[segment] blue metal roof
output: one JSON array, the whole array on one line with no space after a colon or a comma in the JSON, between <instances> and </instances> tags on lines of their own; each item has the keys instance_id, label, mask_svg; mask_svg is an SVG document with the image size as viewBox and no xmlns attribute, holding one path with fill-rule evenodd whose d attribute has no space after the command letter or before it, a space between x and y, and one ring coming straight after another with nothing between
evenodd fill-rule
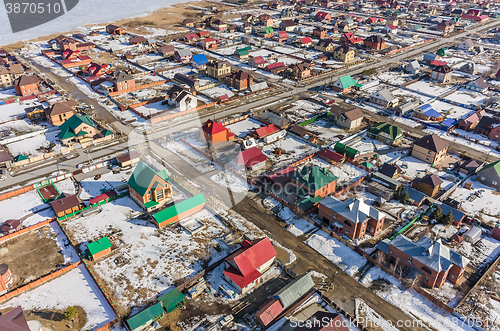
<instances>
[{"instance_id":1,"label":"blue metal roof","mask_svg":"<svg viewBox=\"0 0 500 331\"><path fill-rule=\"evenodd\" d=\"M429 117L432 117L437 118L443 116L439 112L431 108L432 109L429 109L425 111L424 112L425 115Z\"/></svg>"},{"instance_id":2,"label":"blue metal roof","mask_svg":"<svg viewBox=\"0 0 500 331\"><path fill-rule=\"evenodd\" d=\"M193 55L192 60L198 65L203 65L208 64L208 61L205 55L206 54L196 54L198 55Z\"/></svg>"},{"instance_id":3,"label":"blue metal roof","mask_svg":"<svg viewBox=\"0 0 500 331\"><path fill-rule=\"evenodd\" d=\"M447 119L442 122L441 123L442 126L449 127L453 126L456 122L457 121L451 118L449 118Z\"/></svg>"}]
</instances>

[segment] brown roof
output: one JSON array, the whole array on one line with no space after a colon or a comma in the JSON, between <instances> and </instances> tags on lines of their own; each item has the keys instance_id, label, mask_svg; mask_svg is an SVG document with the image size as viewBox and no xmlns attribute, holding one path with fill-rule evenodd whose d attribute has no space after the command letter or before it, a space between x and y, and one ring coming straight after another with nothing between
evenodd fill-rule
<instances>
[{"instance_id":1,"label":"brown roof","mask_svg":"<svg viewBox=\"0 0 500 331\"><path fill-rule=\"evenodd\" d=\"M303 127L298 125L295 125L289 130L293 133L299 136L300 137L304 137L308 132L308 130Z\"/></svg>"},{"instance_id":2,"label":"brown roof","mask_svg":"<svg viewBox=\"0 0 500 331\"><path fill-rule=\"evenodd\" d=\"M53 210L56 214L78 206L80 205L80 201L76 195L68 194L63 193L64 197L50 202L50 204Z\"/></svg>"},{"instance_id":3,"label":"brown roof","mask_svg":"<svg viewBox=\"0 0 500 331\"><path fill-rule=\"evenodd\" d=\"M139 152L133 151L131 152L121 156L117 157L117 161L118 159L119 163L122 163L127 162L131 160L136 159L140 157L138 153Z\"/></svg>"},{"instance_id":4,"label":"brown roof","mask_svg":"<svg viewBox=\"0 0 500 331\"><path fill-rule=\"evenodd\" d=\"M424 148L437 153L447 148L448 148L449 144L443 139L438 136L437 134L432 134L434 135L429 135L425 136L414 142L414 145Z\"/></svg>"},{"instance_id":5,"label":"brown roof","mask_svg":"<svg viewBox=\"0 0 500 331\"><path fill-rule=\"evenodd\" d=\"M0 315L0 323L2 331L31 331L28 325L21 306L19 306L11 310L4 314Z\"/></svg>"},{"instance_id":6,"label":"brown roof","mask_svg":"<svg viewBox=\"0 0 500 331\"><path fill-rule=\"evenodd\" d=\"M426 184L434 188L438 186L444 182L440 179L440 178L433 174L429 174L425 176L424 177L415 179L415 182L422 183Z\"/></svg>"},{"instance_id":7,"label":"brown roof","mask_svg":"<svg viewBox=\"0 0 500 331\"><path fill-rule=\"evenodd\" d=\"M24 71L23 66L20 64L11 64L9 67L10 73L15 74L22 74Z\"/></svg>"},{"instance_id":8,"label":"brown roof","mask_svg":"<svg viewBox=\"0 0 500 331\"><path fill-rule=\"evenodd\" d=\"M24 75L18 78L14 81L14 85L21 86L23 86L31 84L38 82L38 77L35 75L30 76Z\"/></svg>"},{"instance_id":9,"label":"brown roof","mask_svg":"<svg viewBox=\"0 0 500 331\"><path fill-rule=\"evenodd\" d=\"M46 117L47 116L53 116L69 112L73 112L73 107L72 109L71 102L69 105L68 102L59 102L54 104L45 110Z\"/></svg>"},{"instance_id":10,"label":"brown roof","mask_svg":"<svg viewBox=\"0 0 500 331\"><path fill-rule=\"evenodd\" d=\"M355 108L345 112L344 115L350 119L352 121L354 121L360 118L364 118L364 114L359 108Z\"/></svg>"}]
</instances>

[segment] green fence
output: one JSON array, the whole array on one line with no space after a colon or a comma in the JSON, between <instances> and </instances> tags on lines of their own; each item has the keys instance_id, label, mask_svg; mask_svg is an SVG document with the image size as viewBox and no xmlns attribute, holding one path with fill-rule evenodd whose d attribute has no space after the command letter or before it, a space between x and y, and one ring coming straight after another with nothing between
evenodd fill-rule
<instances>
[{"instance_id":1,"label":"green fence","mask_svg":"<svg viewBox=\"0 0 500 331\"><path fill-rule=\"evenodd\" d=\"M324 117L331 115L331 113L329 110L328 112L318 115L312 118L307 120L300 123L299 122L299 126L304 126L312 123L318 119Z\"/></svg>"},{"instance_id":2,"label":"green fence","mask_svg":"<svg viewBox=\"0 0 500 331\"><path fill-rule=\"evenodd\" d=\"M34 184L34 186L44 203L48 203L49 201L49 200L44 198L42 193L40 192L40 188L41 188L52 185L55 189L57 193L56 198L55 196L56 200L61 194L61 193L51 179L47 179L39 183Z\"/></svg>"},{"instance_id":3,"label":"green fence","mask_svg":"<svg viewBox=\"0 0 500 331\"><path fill-rule=\"evenodd\" d=\"M400 234L407 230L410 226L411 226L419 219L425 215L425 214L433 209L434 205L431 205L431 206L416 217L405 226L396 233L391 237L390 236L390 240L392 240Z\"/></svg>"},{"instance_id":4,"label":"green fence","mask_svg":"<svg viewBox=\"0 0 500 331\"><path fill-rule=\"evenodd\" d=\"M74 212L57 218L58 222L75 216L87 210L95 207L100 206L109 202L123 197L129 195L129 191L125 191L127 192L123 192L120 194L109 198L98 202L98 203L90 205L87 207L81 209Z\"/></svg>"}]
</instances>

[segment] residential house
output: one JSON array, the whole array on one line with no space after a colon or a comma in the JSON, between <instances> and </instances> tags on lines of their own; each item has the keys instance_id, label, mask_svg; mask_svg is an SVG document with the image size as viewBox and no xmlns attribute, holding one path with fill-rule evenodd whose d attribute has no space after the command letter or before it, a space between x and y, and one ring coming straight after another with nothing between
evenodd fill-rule
<instances>
[{"instance_id":1,"label":"residential house","mask_svg":"<svg viewBox=\"0 0 500 331\"><path fill-rule=\"evenodd\" d=\"M9 310L0 315L0 324L2 327L2 331L32 331L36 330L36 324L29 325L24 315L23 310L21 306L17 306L17 307ZM14 279L7 265L3 263L0 266L0 294L3 295L12 284ZM8 282L4 283L7 279L8 277ZM42 328L43 331L46 328Z\"/></svg>"},{"instance_id":2,"label":"residential house","mask_svg":"<svg viewBox=\"0 0 500 331\"><path fill-rule=\"evenodd\" d=\"M344 44L359 44L363 43L363 39L360 37L356 37L353 33L349 32L347 33L343 33L341 37L340 38L340 42Z\"/></svg>"},{"instance_id":3,"label":"residential house","mask_svg":"<svg viewBox=\"0 0 500 331\"><path fill-rule=\"evenodd\" d=\"M62 193L57 199L50 202L51 207L55 215L59 218L68 215L72 214L77 211L81 209L80 201L77 196L72 194Z\"/></svg>"},{"instance_id":4,"label":"residential house","mask_svg":"<svg viewBox=\"0 0 500 331\"><path fill-rule=\"evenodd\" d=\"M263 125L260 127L256 128L252 128L249 133L249 137L250 136L258 140L262 139L273 134L278 132L280 130L276 128L274 124L270 124L268 125Z\"/></svg>"},{"instance_id":5,"label":"residential house","mask_svg":"<svg viewBox=\"0 0 500 331\"><path fill-rule=\"evenodd\" d=\"M269 64L266 66L266 70L274 74L280 74L286 71L289 68L282 62L277 62L275 63Z\"/></svg>"},{"instance_id":6,"label":"residential house","mask_svg":"<svg viewBox=\"0 0 500 331\"><path fill-rule=\"evenodd\" d=\"M279 24L279 28L287 32L293 32L297 25L293 20L284 20Z\"/></svg>"},{"instance_id":7,"label":"residential house","mask_svg":"<svg viewBox=\"0 0 500 331\"><path fill-rule=\"evenodd\" d=\"M84 142L92 139L97 133L97 129L91 119L89 115L77 115L75 114L58 126L61 131L57 136L62 142L62 143L67 145L73 142Z\"/></svg>"},{"instance_id":8,"label":"residential house","mask_svg":"<svg viewBox=\"0 0 500 331\"><path fill-rule=\"evenodd\" d=\"M358 128L362 123L364 116L363 112L359 108L355 108L350 110L347 110L335 105L330 108L331 116L333 116L336 125L347 130L352 130Z\"/></svg>"},{"instance_id":9,"label":"residential house","mask_svg":"<svg viewBox=\"0 0 500 331\"><path fill-rule=\"evenodd\" d=\"M333 58L338 61L343 62L349 62L353 60L354 60L355 52L354 50L350 48L347 44L343 44L334 49L333 54Z\"/></svg>"},{"instance_id":10,"label":"residential house","mask_svg":"<svg viewBox=\"0 0 500 331\"><path fill-rule=\"evenodd\" d=\"M219 19L217 19L212 22L211 21L210 27L215 30L218 31L226 31L228 27L228 26L226 23Z\"/></svg>"},{"instance_id":11,"label":"residential house","mask_svg":"<svg viewBox=\"0 0 500 331\"><path fill-rule=\"evenodd\" d=\"M133 75L129 72L123 71L124 70L120 70L113 72L113 73L111 77L111 82L113 83L115 92L125 92L128 90L134 89L136 87L135 83L135 79Z\"/></svg>"},{"instance_id":12,"label":"residential house","mask_svg":"<svg viewBox=\"0 0 500 331\"><path fill-rule=\"evenodd\" d=\"M345 156L332 150L328 148L324 149L318 153L318 157L324 160L329 163L337 165L341 165L345 160Z\"/></svg>"},{"instance_id":13,"label":"residential house","mask_svg":"<svg viewBox=\"0 0 500 331\"><path fill-rule=\"evenodd\" d=\"M477 74L479 69L476 63L474 62L468 62L462 66L461 69L461 70L474 75Z\"/></svg>"},{"instance_id":14,"label":"residential house","mask_svg":"<svg viewBox=\"0 0 500 331\"><path fill-rule=\"evenodd\" d=\"M349 75L348 75L341 77L334 82L332 86L332 89L338 92L344 93L348 92L356 85L356 81Z\"/></svg>"},{"instance_id":15,"label":"residential house","mask_svg":"<svg viewBox=\"0 0 500 331\"><path fill-rule=\"evenodd\" d=\"M219 143L233 140L235 138L235 134L225 127L224 127L222 123L218 123L213 121L209 119L206 121L201 130L204 138L210 145L214 145Z\"/></svg>"},{"instance_id":16,"label":"residential house","mask_svg":"<svg viewBox=\"0 0 500 331\"><path fill-rule=\"evenodd\" d=\"M446 64L442 65L439 65L435 67L432 71L431 75L431 79L438 81L438 82L445 83L450 81L452 77L453 69L451 68Z\"/></svg>"},{"instance_id":17,"label":"residential house","mask_svg":"<svg viewBox=\"0 0 500 331\"><path fill-rule=\"evenodd\" d=\"M431 63L437 60L439 60L440 56L438 54L432 53L425 53L423 57L423 60L430 64Z\"/></svg>"},{"instance_id":18,"label":"residential house","mask_svg":"<svg viewBox=\"0 0 500 331\"><path fill-rule=\"evenodd\" d=\"M249 58L249 51L253 50L251 46L245 46L247 47L240 48L236 48L234 55L238 58L243 60Z\"/></svg>"},{"instance_id":19,"label":"residential house","mask_svg":"<svg viewBox=\"0 0 500 331\"><path fill-rule=\"evenodd\" d=\"M226 77L226 83L232 87L238 90L242 90L246 89L250 87L254 84L253 77L252 75L242 70L238 70L238 71L232 73Z\"/></svg>"},{"instance_id":20,"label":"residential house","mask_svg":"<svg viewBox=\"0 0 500 331\"><path fill-rule=\"evenodd\" d=\"M479 121L477 125L474 129L474 132L480 134L488 136L491 134L492 130L499 127L500 125L500 119L493 117L487 116L483 116ZM498 141L498 138L494 139Z\"/></svg>"},{"instance_id":21,"label":"residential house","mask_svg":"<svg viewBox=\"0 0 500 331\"><path fill-rule=\"evenodd\" d=\"M396 26L392 24L388 24L384 29L384 32L388 33L397 34L399 29L398 26Z\"/></svg>"},{"instance_id":22,"label":"residential house","mask_svg":"<svg viewBox=\"0 0 500 331\"><path fill-rule=\"evenodd\" d=\"M184 111L197 108L197 98L190 93L186 90L178 86L174 85L169 90L167 93L167 102L169 106L180 110L180 111Z\"/></svg>"},{"instance_id":23,"label":"residential house","mask_svg":"<svg viewBox=\"0 0 500 331\"><path fill-rule=\"evenodd\" d=\"M330 14L325 12L320 11L316 13L315 18L316 21L322 21L326 20L327 21L331 21L331 19L332 19Z\"/></svg>"},{"instance_id":24,"label":"residential house","mask_svg":"<svg viewBox=\"0 0 500 331\"><path fill-rule=\"evenodd\" d=\"M266 155L257 147L253 147L240 151L235 164L239 167L244 167L245 170L250 171L254 171L265 167L267 159Z\"/></svg>"},{"instance_id":25,"label":"residential house","mask_svg":"<svg viewBox=\"0 0 500 331\"><path fill-rule=\"evenodd\" d=\"M429 196L432 197L436 195L439 191L441 188L440 186L443 182L440 178L433 174L428 174L421 178L415 178L412 182L412 187L417 190L424 193Z\"/></svg>"},{"instance_id":26,"label":"residential house","mask_svg":"<svg viewBox=\"0 0 500 331\"><path fill-rule=\"evenodd\" d=\"M55 103L50 106L44 110L46 118L51 125L55 126L59 126L63 124L63 123L74 115L74 110L77 105L76 101L63 101Z\"/></svg>"},{"instance_id":27,"label":"residential house","mask_svg":"<svg viewBox=\"0 0 500 331\"><path fill-rule=\"evenodd\" d=\"M378 35L373 35L368 37L363 40L364 47L369 49L376 50L380 50L385 48L385 41Z\"/></svg>"},{"instance_id":28,"label":"residential house","mask_svg":"<svg viewBox=\"0 0 500 331\"><path fill-rule=\"evenodd\" d=\"M330 52L338 45L329 40L319 40L317 44L313 47L317 50L323 52Z\"/></svg>"},{"instance_id":29,"label":"residential house","mask_svg":"<svg viewBox=\"0 0 500 331\"><path fill-rule=\"evenodd\" d=\"M13 84L17 95L22 96L28 96L35 95L40 93L39 89L38 80L39 82L38 76L34 75L29 76L27 75L23 75L13 81Z\"/></svg>"},{"instance_id":30,"label":"residential house","mask_svg":"<svg viewBox=\"0 0 500 331\"><path fill-rule=\"evenodd\" d=\"M202 30L204 31L201 31L197 34L199 34L200 38L206 38L210 37L210 32L206 30Z\"/></svg>"},{"instance_id":31,"label":"residential house","mask_svg":"<svg viewBox=\"0 0 500 331\"><path fill-rule=\"evenodd\" d=\"M392 125L386 122L380 122L369 129L367 133L368 137L378 140L389 145L397 145L401 143L403 139L404 135L402 130L396 125Z\"/></svg>"},{"instance_id":32,"label":"residential house","mask_svg":"<svg viewBox=\"0 0 500 331\"><path fill-rule=\"evenodd\" d=\"M206 58L205 54L201 53L202 54L197 54L192 56L191 62L191 66L199 70L205 70L208 63L208 59Z\"/></svg>"},{"instance_id":33,"label":"residential house","mask_svg":"<svg viewBox=\"0 0 500 331\"><path fill-rule=\"evenodd\" d=\"M184 40L189 44L194 44L198 41L200 37L195 33L189 33L184 36Z\"/></svg>"},{"instance_id":34,"label":"residential house","mask_svg":"<svg viewBox=\"0 0 500 331\"><path fill-rule=\"evenodd\" d=\"M482 109L475 112L464 119L457 124L457 128L464 130L470 130L475 128L478 124L480 120L485 114L486 113L484 109Z\"/></svg>"},{"instance_id":35,"label":"residential house","mask_svg":"<svg viewBox=\"0 0 500 331\"><path fill-rule=\"evenodd\" d=\"M417 74L420 72L421 68L421 67L418 61L414 60L413 60L405 66L405 72L412 74Z\"/></svg>"},{"instance_id":36,"label":"residential house","mask_svg":"<svg viewBox=\"0 0 500 331\"><path fill-rule=\"evenodd\" d=\"M288 67L291 78L295 80L299 80L307 78L311 76L311 72L309 64L305 62L294 64L293 64Z\"/></svg>"},{"instance_id":37,"label":"residential house","mask_svg":"<svg viewBox=\"0 0 500 331\"><path fill-rule=\"evenodd\" d=\"M437 31L441 31L445 34L448 34L453 32L455 27L455 22L451 20L444 20L437 24L436 29Z\"/></svg>"},{"instance_id":38,"label":"residential house","mask_svg":"<svg viewBox=\"0 0 500 331\"><path fill-rule=\"evenodd\" d=\"M436 134L427 135L415 141L412 148L411 155L412 156L418 159L431 164L434 165L439 163L446 158L449 145L450 144Z\"/></svg>"},{"instance_id":39,"label":"residential house","mask_svg":"<svg viewBox=\"0 0 500 331\"><path fill-rule=\"evenodd\" d=\"M464 87L471 90L483 93L487 91L489 89L490 85L486 82L484 78L480 77L468 83L464 86Z\"/></svg>"},{"instance_id":40,"label":"residential house","mask_svg":"<svg viewBox=\"0 0 500 331\"><path fill-rule=\"evenodd\" d=\"M418 107L414 110L413 117L418 118L425 121L438 121L438 122L442 121L442 114L437 111L429 104L425 104L423 105Z\"/></svg>"},{"instance_id":41,"label":"residential house","mask_svg":"<svg viewBox=\"0 0 500 331\"><path fill-rule=\"evenodd\" d=\"M479 162L473 159L470 159L470 160L462 162L459 168L459 173L464 173L462 174L468 175L473 174L482 164L482 162Z\"/></svg>"},{"instance_id":42,"label":"residential house","mask_svg":"<svg viewBox=\"0 0 500 331\"><path fill-rule=\"evenodd\" d=\"M130 151L130 152L116 157L116 159L120 167L124 168L130 166L137 164L140 160L140 156L138 152L136 151Z\"/></svg>"},{"instance_id":43,"label":"residential house","mask_svg":"<svg viewBox=\"0 0 500 331\"><path fill-rule=\"evenodd\" d=\"M129 38L129 44L132 45L144 44L148 43L148 41L145 37L141 36L134 36Z\"/></svg>"},{"instance_id":44,"label":"residential house","mask_svg":"<svg viewBox=\"0 0 500 331\"><path fill-rule=\"evenodd\" d=\"M262 38L271 39L274 35L274 31L272 27L265 27L258 33Z\"/></svg>"},{"instance_id":45,"label":"residential house","mask_svg":"<svg viewBox=\"0 0 500 331\"><path fill-rule=\"evenodd\" d=\"M111 24L106 26L106 32L113 35L121 35L126 33L125 29L121 27L114 25Z\"/></svg>"},{"instance_id":46,"label":"residential house","mask_svg":"<svg viewBox=\"0 0 500 331\"><path fill-rule=\"evenodd\" d=\"M434 240L426 236L422 236L419 240L415 241L408 238L403 235L399 235L391 241L385 239L376 246L387 255L389 262L394 264L397 260L401 268L408 266L412 267L422 274L421 279L422 283L431 288L437 287L439 288L448 280L452 283L456 283L461 279L470 260L450 249L441 242L441 239Z\"/></svg>"},{"instance_id":47,"label":"residential house","mask_svg":"<svg viewBox=\"0 0 500 331\"><path fill-rule=\"evenodd\" d=\"M193 55L192 54L191 50L187 49L180 49L175 51L175 57L174 55L175 60L180 62L183 63L189 63L191 60Z\"/></svg>"},{"instance_id":48,"label":"residential house","mask_svg":"<svg viewBox=\"0 0 500 331\"><path fill-rule=\"evenodd\" d=\"M472 40L470 39L466 39L457 45L458 50L469 51L473 50L474 46L474 44Z\"/></svg>"},{"instance_id":49,"label":"residential house","mask_svg":"<svg viewBox=\"0 0 500 331\"><path fill-rule=\"evenodd\" d=\"M248 62L248 63L251 67L258 68L263 68L269 63L261 56L255 56L257 57L252 57Z\"/></svg>"},{"instance_id":50,"label":"residential house","mask_svg":"<svg viewBox=\"0 0 500 331\"><path fill-rule=\"evenodd\" d=\"M278 31L273 38L273 40L280 42L283 42L287 40L288 38L288 33L285 31Z\"/></svg>"},{"instance_id":51,"label":"residential house","mask_svg":"<svg viewBox=\"0 0 500 331\"><path fill-rule=\"evenodd\" d=\"M227 281L243 295L260 284L262 275L266 271L273 265L277 254L269 239L266 237L251 242L246 240L241 243L241 248L229 256L224 260L226 269L223 272L223 278Z\"/></svg>"},{"instance_id":52,"label":"residential house","mask_svg":"<svg viewBox=\"0 0 500 331\"><path fill-rule=\"evenodd\" d=\"M182 22L183 27L184 26L189 27L194 27L194 23L193 19L187 18Z\"/></svg>"},{"instance_id":53,"label":"residential house","mask_svg":"<svg viewBox=\"0 0 500 331\"><path fill-rule=\"evenodd\" d=\"M158 228L162 228L173 224L202 210L206 204L206 200L202 193L182 201L181 202L177 201L169 207L153 214L152 217Z\"/></svg>"},{"instance_id":54,"label":"residential house","mask_svg":"<svg viewBox=\"0 0 500 331\"><path fill-rule=\"evenodd\" d=\"M241 32L242 32L246 34L251 34L253 29L253 28L251 24L247 22L246 22L236 28Z\"/></svg>"},{"instance_id":55,"label":"residential house","mask_svg":"<svg viewBox=\"0 0 500 331\"><path fill-rule=\"evenodd\" d=\"M381 90L376 92L371 95L370 96L369 101L385 108L392 108L398 104L399 103L399 99L394 96L388 89L383 89Z\"/></svg>"},{"instance_id":56,"label":"residential house","mask_svg":"<svg viewBox=\"0 0 500 331\"><path fill-rule=\"evenodd\" d=\"M324 39L327 37L327 33L328 31L326 28L318 26L316 26L313 31L313 37L322 40L320 39Z\"/></svg>"},{"instance_id":57,"label":"residential house","mask_svg":"<svg viewBox=\"0 0 500 331\"><path fill-rule=\"evenodd\" d=\"M129 330L134 331L140 331L144 330L150 326L154 322L160 319L165 316L165 312L162 305L162 301L155 304L126 319L125 323L128 327Z\"/></svg>"},{"instance_id":58,"label":"residential house","mask_svg":"<svg viewBox=\"0 0 500 331\"><path fill-rule=\"evenodd\" d=\"M166 45L159 48L159 50L160 54L165 57L169 57L174 55L175 53L175 49L173 45Z\"/></svg>"},{"instance_id":59,"label":"residential house","mask_svg":"<svg viewBox=\"0 0 500 331\"><path fill-rule=\"evenodd\" d=\"M327 196L335 192L336 184L338 178L329 171L316 165L306 165L299 171L297 171L292 179L292 184L295 188L295 194L300 198L308 196L314 198Z\"/></svg>"},{"instance_id":60,"label":"residential house","mask_svg":"<svg viewBox=\"0 0 500 331\"><path fill-rule=\"evenodd\" d=\"M402 171L402 169L398 166L394 164L386 163L384 163L381 168L380 166L379 172L382 174L390 178L395 179Z\"/></svg>"},{"instance_id":61,"label":"residential house","mask_svg":"<svg viewBox=\"0 0 500 331\"><path fill-rule=\"evenodd\" d=\"M271 27L273 24L273 20L270 15L266 14L263 14L259 16L259 22L261 26L267 27Z\"/></svg>"},{"instance_id":62,"label":"residential house","mask_svg":"<svg viewBox=\"0 0 500 331\"><path fill-rule=\"evenodd\" d=\"M195 76L192 77L188 76L178 73L176 73L173 78L175 82L177 82L182 85L186 86L190 88L193 88L197 90L200 88L200 84L199 79ZM176 89L180 89L184 88L179 86L175 85L173 86L172 86L170 90L172 94Z\"/></svg>"},{"instance_id":63,"label":"residential house","mask_svg":"<svg viewBox=\"0 0 500 331\"><path fill-rule=\"evenodd\" d=\"M477 172L477 180L484 184L492 187L497 189L498 191L500 188L500 161L496 161L485 166Z\"/></svg>"},{"instance_id":64,"label":"residential house","mask_svg":"<svg viewBox=\"0 0 500 331\"><path fill-rule=\"evenodd\" d=\"M210 38L205 38L200 41L200 44L203 49L208 50L212 50L216 48L217 48L217 42L214 38L208 37Z\"/></svg>"},{"instance_id":65,"label":"residential house","mask_svg":"<svg viewBox=\"0 0 500 331\"><path fill-rule=\"evenodd\" d=\"M13 82L24 74L24 69L22 65L20 64L11 64L7 67L0 67L0 87L8 87L13 86Z\"/></svg>"},{"instance_id":66,"label":"residential house","mask_svg":"<svg viewBox=\"0 0 500 331\"><path fill-rule=\"evenodd\" d=\"M207 65L207 75L220 81L225 79L227 76L231 74L231 66L229 62L224 60L216 60L214 61L210 61Z\"/></svg>"},{"instance_id":67,"label":"residential house","mask_svg":"<svg viewBox=\"0 0 500 331\"><path fill-rule=\"evenodd\" d=\"M139 206L149 212L159 209L169 201L172 194L170 185L167 180L167 175L165 170L159 171L160 172L154 170L148 165L141 160L135 168L127 183L129 188L130 196Z\"/></svg>"},{"instance_id":68,"label":"residential house","mask_svg":"<svg viewBox=\"0 0 500 331\"><path fill-rule=\"evenodd\" d=\"M87 68L86 72L88 76L93 77L103 76L104 75L109 73L108 65L107 64L103 64L91 63Z\"/></svg>"},{"instance_id":69,"label":"residential house","mask_svg":"<svg viewBox=\"0 0 500 331\"><path fill-rule=\"evenodd\" d=\"M327 196L319 203L318 214L318 218L323 221L328 223L334 230L334 232L340 235L344 235L352 239L357 239L363 237L367 231L374 237L382 231L386 215L373 207L365 203L362 198L350 198L344 201L341 201L331 196Z\"/></svg>"},{"instance_id":70,"label":"residential house","mask_svg":"<svg viewBox=\"0 0 500 331\"><path fill-rule=\"evenodd\" d=\"M297 46L305 48L312 46L312 41L310 37L302 37L304 38L299 38L294 42L298 45Z\"/></svg>"}]
</instances>

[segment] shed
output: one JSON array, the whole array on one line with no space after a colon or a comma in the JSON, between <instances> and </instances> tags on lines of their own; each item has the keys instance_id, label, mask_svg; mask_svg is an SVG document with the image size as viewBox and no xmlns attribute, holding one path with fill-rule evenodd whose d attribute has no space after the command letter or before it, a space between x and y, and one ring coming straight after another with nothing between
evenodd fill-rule
<instances>
[{"instance_id":1,"label":"shed","mask_svg":"<svg viewBox=\"0 0 500 331\"><path fill-rule=\"evenodd\" d=\"M345 156L351 159L355 159L358 155L359 153L360 152L353 148L352 148L340 143L336 143L334 147L334 150L340 154Z\"/></svg>"},{"instance_id":2,"label":"shed","mask_svg":"<svg viewBox=\"0 0 500 331\"><path fill-rule=\"evenodd\" d=\"M108 237L104 237L88 244L87 246L88 256L94 260L111 252L111 248L112 246Z\"/></svg>"},{"instance_id":3,"label":"shed","mask_svg":"<svg viewBox=\"0 0 500 331\"><path fill-rule=\"evenodd\" d=\"M278 298L281 302L284 308L288 307L309 291L314 285L314 281L309 273L298 276L292 281L273 295L274 298Z\"/></svg>"},{"instance_id":4,"label":"shed","mask_svg":"<svg viewBox=\"0 0 500 331\"><path fill-rule=\"evenodd\" d=\"M126 320L126 323L131 331L138 331L144 329L144 328L165 315L165 311L163 309L162 304L163 303L159 302L134 315Z\"/></svg>"},{"instance_id":5,"label":"shed","mask_svg":"<svg viewBox=\"0 0 500 331\"><path fill-rule=\"evenodd\" d=\"M265 326L269 324L278 316L283 312L284 308L281 302L278 298L273 298L266 300L263 305L259 307L259 310L254 314L255 318L260 325Z\"/></svg>"},{"instance_id":6,"label":"shed","mask_svg":"<svg viewBox=\"0 0 500 331\"><path fill-rule=\"evenodd\" d=\"M130 151L132 152L119 156L116 158L118 162L121 167L124 167L135 164L136 163L140 160L140 156L138 152L136 151Z\"/></svg>"},{"instance_id":7,"label":"shed","mask_svg":"<svg viewBox=\"0 0 500 331\"><path fill-rule=\"evenodd\" d=\"M200 194L195 196L174 205L154 214L152 217L160 229L161 228L170 225L180 220L185 217L189 216L199 211L205 206L206 200L203 195L204 194Z\"/></svg>"},{"instance_id":8,"label":"shed","mask_svg":"<svg viewBox=\"0 0 500 331\"><path fill-rule=\"evenodd\" d=\"M174 289L170 291L158 299L158 301L162 303L164 309L165 309L166 313L169 313L175 310L181 306L185 304L185 295L180 292L177 288L174 288Z\"/></svg>"},{"instance_id":9,"label":"shed","mask_svg":"<svg viewBox=\"0 0 500 331\"><path fill-rule=\"evenodd\" d=\"M463 236L464 237L466 241L471 242L469 243L474 244L480 240L481 238L482 231L481 230L479 227L474 226L466 232Z\"/></svg>"}]
</instances>

